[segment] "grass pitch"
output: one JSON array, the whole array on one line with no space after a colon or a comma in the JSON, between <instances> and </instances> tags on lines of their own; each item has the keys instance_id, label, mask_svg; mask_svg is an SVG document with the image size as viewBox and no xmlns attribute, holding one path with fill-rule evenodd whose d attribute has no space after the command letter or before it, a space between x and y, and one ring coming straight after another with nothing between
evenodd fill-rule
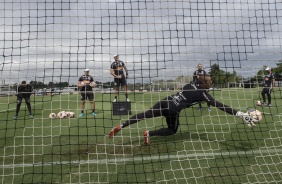
<instances>
[{"instance_id":1,"label":"grass pitch","mask_svg":"<svg viewBox=\"0 0 282 184\"><path fill-rule=\"evenodd\" d=\"M16 101L16 97L0 97L0 134L1 138L0 147L0 178L3 183L188 183L277 183L282 182L282 152L281 139L282 135L281 124L281 97L276 91L272 96L272 107L256 107L255 103L260 97L260 89L241 89L224 89L220 91L209 91L218 100L238 110L244 111L256 108L263 113L263 120L252 130L245 125L241 119L227 114L213 107L211 112L207 111L205 102L203 104L204 110L200 112L197 105L182 111L180 121L181 125L175 135L164 137L151 137L151 146L144 146L142 134L146 130L152 130L167 126L164 118L147 119L124 129L113 139L108 139L108 134L112 127L126 120L130 116L112 116L112 94L95 94L95 101L97 117L92 117L88 101L86 104L87 112L83 118L77 118L80 112L80 95L32 96L31 100L35 119L30 119L24 102L22 105L18 120L14 120ZM158 101L173 92L154 92L156 93L130 94L132 115L148 109ZM76 118L66 119L49 119L48 117L51 112L57 113L62 110L76 112Z\"/></svg>"}]
</instances>

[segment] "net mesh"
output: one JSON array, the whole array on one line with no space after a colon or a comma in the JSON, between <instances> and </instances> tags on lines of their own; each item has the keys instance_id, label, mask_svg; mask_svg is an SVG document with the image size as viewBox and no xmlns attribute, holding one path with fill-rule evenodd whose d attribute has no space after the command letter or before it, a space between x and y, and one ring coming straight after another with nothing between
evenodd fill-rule
<instances>
[{"instance_id":1,"label":"net mesh","mask_svg":"<svg viewBox=\"0 0 282 184\"><path fill-rule=\"evenodd\" d=\"M262 1L220 0L156 0L152 1L116 0L103 1L87 0L38 1L34 0L1 0L0 5L0 43L2 55L0 57L0 137L0 179L2 183L278 183L282 182L281 111L281 92L280 88L281 64L281 32L282 2L275 0ZM123 129L111 140L108 135L111 129L137 113L143 112L165 97L177 92L192 79L198 63L202 64L205 71L213 74L213 88L209 93L219 101L241 111L257 109L263 113L263 119L254 129L250 129L238 118L227 114L213 107L208 112L208 105L203 102L201 112L198 104L180 112L180 126L176 134L164 137L159 136L150 138L151 144L144 146L143 131L167 127L165 118L160 117L147 119ZM127 82L132 113L125 115L113 115L113 77L109 73L114 54L119 54L129 70ZM86 101L84 117L79 117L81 110L81 100L76 86L84 68L88 68L97 85L93 90L95 95L95 108L96 116L92 117L90 103ZM272 67L276 75L275 89L271 92L272 106L256 106L257 100L262 102L261 89L266 66ZM24 79L35 89L30 99L34 118L30 118L28 110L23 99L18 117L14 119L17 102L17 87ZM75 112L75 118L49 118L50 113L56 114L61 111ZM124 92L120 89L118 101L125 101Z\"/></svg>"}]
</instances>

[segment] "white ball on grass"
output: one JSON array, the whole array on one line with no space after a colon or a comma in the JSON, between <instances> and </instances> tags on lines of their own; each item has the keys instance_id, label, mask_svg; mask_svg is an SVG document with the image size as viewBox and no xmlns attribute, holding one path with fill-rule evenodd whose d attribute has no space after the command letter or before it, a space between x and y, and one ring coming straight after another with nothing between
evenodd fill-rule
<instances>
[{"instance_id":1,"label":"white ball on grass","mask_svg":"<svg viewBox=\"0 0 282 184\"><path fill-rule=\"evenodd\" d=\"M249 110L248 109L248 114L253 118L253 122L256 123L260 122L262 119L262 113L260 111L253 109Z\"/></svg>"},{"instance_id":2,"label":"white ball on grass","mask_svg":"<svg viewBox=\"0 0 282 184\"><path fill-rule=\"evenodd\" d=\"M60 111L57 115L58 118L66 118L66 112L64 111Z\"/></svg>"},{"instance_id":3,"label":"white ball on grass","mask_svg":"<svg viewBox=\"0 0 282 184\"><path fill-rule=\"evenodd\" d=\"M56 114L54 113L50 113L49 118L52 119L56 118Z\"/></svg>"},{"instance_id":4,"label":"white ball on grass","mask_svg":"<svg viewBox=\"0 0 282 184\"><path fill-rule=\"evenodd\" d=\"M73 112L68 111L66 112L65 113L66 117L69 118L74 118L75 117L75 113Z\"/></svg>"},{"instance_id":5,"label":"white ball on grass","mask_svg":"<svg viewBox=\"0 0 282 184\"><path fill-rule=\"evenodd\" d=\"M256 104L257 106L261 106L261 101L257 101Z\"/></svg>"}]
</instances>

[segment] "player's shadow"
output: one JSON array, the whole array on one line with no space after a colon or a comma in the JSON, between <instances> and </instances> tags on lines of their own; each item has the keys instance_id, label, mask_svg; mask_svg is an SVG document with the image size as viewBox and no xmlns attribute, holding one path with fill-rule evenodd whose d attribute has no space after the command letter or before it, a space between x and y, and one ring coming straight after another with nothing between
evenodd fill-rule
<instances>
[{"instance_id":1,"label":"player's shadow","mask_svg":"<svg viewBox=\"0 0 282 184\"><path fill-rule=\"evenodd\" d=\"M150 140L150 144L152 145L156 145L169 144L174 145L177 143L185 144L189 145L192 141L195 145L198 141L200 147L201 146L205 144L201 144L208 141L210 146L210 144L218 144L220 145L216 147L218 147L222 150L233 150L246 151L253 150L255 145L246 140L219 140L208 138L207 134L205 133L200 133L180 132L182 133L177 133L173 135L167 136L161 136L151 137Z\"/></svg>"}]
</instances>

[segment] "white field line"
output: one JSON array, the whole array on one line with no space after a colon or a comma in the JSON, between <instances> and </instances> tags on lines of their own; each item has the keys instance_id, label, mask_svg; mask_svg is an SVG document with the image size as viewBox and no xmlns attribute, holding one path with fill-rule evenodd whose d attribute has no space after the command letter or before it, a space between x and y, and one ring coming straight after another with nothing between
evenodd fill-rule
<instances>
[{"instance_id":1,"label":"white field line","mask_svg":"<svg viewBox=\"0 0 282 184\"><path fill-rule=\"evenodd\" d=\"M153 160L174 159L172 160L184 159L203 157L209 157L224 156L245 155L253 155L268 154L272 154L276 156L282 154L282 149L271 149L267 150L261 150L247 151L229 152L225 152L203 153L183 154L175 155L155 156L139 157L127 158L105 159L95 160L97 159L89 160L79 160L68 162L70 161L55 162L51 162L41 163L43 162L33 163L14 164L4 165L0 165L1 170L2 169L8 168L29 167L44 166L61 165L76 164L80 165L91 164L99 164L116 163L129 162L136 161Z\"/></svg>"}]
</instances>

